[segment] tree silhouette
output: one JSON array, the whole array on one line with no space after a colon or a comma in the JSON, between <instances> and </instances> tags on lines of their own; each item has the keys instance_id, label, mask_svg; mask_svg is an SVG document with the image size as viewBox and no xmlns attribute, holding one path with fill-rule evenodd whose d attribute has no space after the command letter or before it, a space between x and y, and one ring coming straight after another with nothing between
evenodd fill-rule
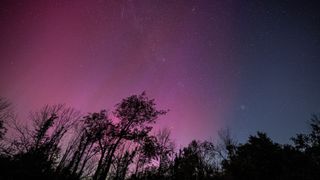
<instances>
[{"instance_id":1,"label":"tree silhouette","mask_svg":"<svg viewBox=\"0 0 320 180\"><path fill-rule=\"evenodd\" d=\"M151 133L154 124L159 117L168 111L157 110L154 100L147 98L145 93L138 95L129 96L116 105L113 111L102 110L98 112L90 113L84 116L78 111L64 105L45 106L39 111L31 113L29 125L23 125L17 121L7 100L0 97L0 179L23 179L74 180L85 179L102 180L106 179L123 180L127 179L136 180L148 179L153 180L159 179L178 180L228 180L257 179L261 180L268 179L300 179L313 180L320 177L320 115L313 115L310 122L311 132L299 134L292 138L293 144L280 144L273 141L265 133L259 132L255 135L251 135L246 142L239 144L230 137L230 132L226 130L219 133L220 141L215 142L193 140L187 147L182 148L175 152L175 144L171 139L169 129L162 129L156 134ZM16 134L10 138L6 133L7 130Z\"/></svg>"},{"instance_id":2,"label":"tree silhouette","mask_svg":"<svg viewBox=\"0 0 320 180\"><path fill-rule=\"evenodd\" d=\"M295 148L289 145L281 145L272 141L265 133L258 132L256 136L250 136L248 142L241 144L237 146L233 154L229 157L229 161L224 161L223 165L225 175L230 179L280 179L316 179L317 175L319 171L315 166L315 162L319 162L314 157L310 157L306 153L302 152Z\"/></svg>"},{"instance_id":3,"label":"tree silhouette","mask_svg":"<svg viewBox=\"0 0 320 180\"><path fill-rule=\"evenodd\" d=\"M155 142L149 134L153 125L158 117L166 113L166 111L156 109L154 101L147 98L145 93L138 95L134 95L124 99L117 105L113 114L116 120L111 120L108 116L107 111L103 110L98 113L91 113L81 118L81 114L70 108L66 108L64 105L46 106L38 112L32 113L31 118L33 125L32 127L26 127L22 126L15 121L11 127L18 133L19 137L11 142L10 148L13 150L9 157L1 158L1 164L12 164L8 172L1 177L17 179L24 177L29 178L60 179L79 179L85 174L95 179L104 179L114 173L116 178L125 178L129 165L135 156L137 151L125 151L122 155L119 148L130 142L141 144L141 149L146 157L153 156L152 149ZM6 102L1 100L1 132L4 132L3 121L3 112L9 107ZM110 168L117 163L118 168ZM117 171L111 173L111 169Z\"/></svg>"},{"instance_id":4,"label":"tree silhouette","mask_svg":"<svg viewBox=\"0 0 320 180\"><path fill-rule=\"evenodd\" d=\"M281 148L279 144L275 143L264 133L258 132L256 136L250 136L248 142L237 147L235 153L230 157L230 161L224 164L224 168L226 169L226 173L231 175L234 179L278 179L278 175L280 174L281 168L279 162L281 158Z\"/></svg>"},{"instance_id":5,"label":"tree silhouette","mask_svg":"<svg viewBox=\"0 0 320 180\"><path fill-rule=\"evenodd\" d=\"M69 158L70 158L68 162L64 162L65 165L63 169L64 172L70 172L72 176L76 176L80 178L82 174L83 174L87 164L94 156L98 154L99 150L98 142L102 140L104 137L109 135L110 131L110 126L113 126L112 121L107 117L107 113L104 109L98 113L93 113L86 116L83 118L81 126L79 133L77 133L77 138L72 146L68 148L64 157L67 158L69 153Z\"/></svg>"},{"instance_id":6,"label":"tree silhouette","mask_svg":"<svg viewBox=\"0 0 320 180\"><path fill-rule=\"evenodd\" d=\"M103 157L101 162L98 166L93 178L94 179L102 180L106 179L114 159L114 155L119 146L126 141L140 141L144 140L152 129L152 125L159 116L165 114L166 111L156 109L154 101L147 98L144 92L139 95L134 95L122 100L122 102L116 105L116 109L113 113L116 118L120 121L115 125L114 133L114 137L108 145L105 156Z\"/></svg>"},{"instance_id":7,"label":"tree silhouette","mask_svg":"<svg viewBox=\"0 0 320 180\"><path fill-rule=\"evenodd\" d=\"M294 143L296 151L297 150L303 154L304 166L304 173L309 175L307 177L310 179L315 179L315 177L319 177L320 175L320 115L313 115L310 122L311 132L306 134L297 134L296 137L293 137L292 140Z\"/></svg>"},{"instance_id":8,"label":"tree silhouette","mask_svg":"<svg viewBox=\"0 0 320 180\"><path fill-rule=\"evenodd\" d=\"M187 180L196 179L209 179L214 177L214 168L211 160L210 160L212 156L210 156L214 151L214 145L210 142L206 141L202 142L193 140L188 146L179 151L179 152L174 160L173 171L173 178L176 179L183 179Z\"/></svg>"},{"instance_id":9,"label":"tree silhouette","mask_svg":"<svg viewBox=\"0 0 320 180\"><path fill-rule=\"evenodd\" d=\"M7 171L8 178L18 179L23 178L32 179L36 178L55 179L55 166L59 158L61 147L62 149L62 139L68 130L73 126L75 121L79 119L79 113L70 108L68 108L63 105L55 105L53 106L46 106L39 111L31 114L31 119L33 123L32 127L22 127L13 120L11 127L13 127L20 136L19 138L13 140L8 148L12 151L9 158L12 162L8 163L12 165Z\"/></svg>"},{"instance_id":10,"label":"tree silhouette","mask_svg":"<svg viewBox=\"0 0 320 180\"><path fill-rule=\"evenodd\" d=\"M11 116L12 116L12 113L10 108L10 104L5 98L1 98L0 96L0 140L2 140L7 130L5 126L4 125L5 121Z\"/></svg>"},{"instance_id":11,"label":"tree silhouette","mask_svg":"<svg viewBox=\"0 0 320 180\"><path fill-rule=\"evenodd\" d=\"M172 165L171 162L173 159L174 151L175 147L175 143L172 141L170 136L171 132L168 128L164 128L157 133L156 137L157 141L157 146L156 148L157 150L155 159L158 160L157 177L160 178L166 177L168 175L170 166Z\"/></svg>"}]
</instances>

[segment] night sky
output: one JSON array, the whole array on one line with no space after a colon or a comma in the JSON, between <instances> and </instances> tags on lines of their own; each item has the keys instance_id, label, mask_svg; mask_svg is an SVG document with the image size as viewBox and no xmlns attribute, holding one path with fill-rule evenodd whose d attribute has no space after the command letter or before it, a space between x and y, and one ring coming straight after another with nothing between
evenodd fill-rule
<instances>
[{"instance_id":1,"label":"night sky","mask_svg":"<svg viewBox=\"0 0 320 180\"><path fill-rule=\"evenodd\" d=\"M246 140L247 136L258 131L265 131L276 141L289 142L289 138L300 132L307 130L307 121L313 113L320 113L320 3L316 1L266 0L264 1L234 0L183 1L145 0L116 1L98 0L33 0L26 1L0 0L0 96L8 98L17 112L21 121L26 121L29 111L38 109L46 104L64 103L86 113L106 109L112 109L121 99L133 94L138 94L145 90L148 96L155 99L159 108L170 109L169 113L158 121L157 127L167 127L172 130L173 138L180 144L185 144L194 139L203 139L216 138L218 130L228 127L233 135L240 141Z\"/></svg>"}]
</instances>

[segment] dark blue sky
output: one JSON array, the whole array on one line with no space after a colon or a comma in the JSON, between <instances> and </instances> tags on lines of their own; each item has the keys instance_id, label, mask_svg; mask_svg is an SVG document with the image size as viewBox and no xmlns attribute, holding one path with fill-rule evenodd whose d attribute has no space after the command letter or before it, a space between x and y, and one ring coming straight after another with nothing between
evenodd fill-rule
<instances>
[{"instance_id":1,"label":"dark blue sky","mask_svg":"<svg viewBox=\"0 0 320 180\"><path fill-rule=\"evenodd\" d=\"M264 131L276 140L283 142L288 142L288 139L296 133L306 130L308 121L311 114L320 112L320 13L320 6L319 1L267 1L242 1L238 5L235 20L236 28L238 32L234 40L235 51L234 55L240 68L239 77L240 92L238 95L238 101L240 109L230 114L230 126L237 135L243 138L257 130Z\"/></svg>"}]
</instances>

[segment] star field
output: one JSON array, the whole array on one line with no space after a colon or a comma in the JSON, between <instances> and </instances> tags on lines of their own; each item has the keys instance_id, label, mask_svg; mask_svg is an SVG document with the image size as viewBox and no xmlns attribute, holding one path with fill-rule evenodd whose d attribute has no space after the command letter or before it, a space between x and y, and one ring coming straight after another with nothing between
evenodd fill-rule
<instances>
[{"instance_id":1,"label":"star field","mask_svg":"<svg viewBox=\"0 0 320 180\"><path fill-rule=\"evenodd\" d=\"M97 111L111 108L124 97L146 91L149 96L155 98L159 108L170 109L168 114L159 121L158 128L165 127L171 128L173 136L180 144L185 144L194 139L206 139L216 136L218 130L229 127L234 135L241 141L249 134L258 130L265 131L282 142L287 142L288 138L307 127L306 122L312 113L319 112L320 108L320 80L319 41L320 23L319 3L315 1L219 1L110 1L104 0L90 1L80 0L16 1L1 1L0 6L0 71L0 95L9 99L19 114L20 121L25 121L29 111L38 109L46 104L65 103L84 112Z\"/></svg>"}]
</instances>

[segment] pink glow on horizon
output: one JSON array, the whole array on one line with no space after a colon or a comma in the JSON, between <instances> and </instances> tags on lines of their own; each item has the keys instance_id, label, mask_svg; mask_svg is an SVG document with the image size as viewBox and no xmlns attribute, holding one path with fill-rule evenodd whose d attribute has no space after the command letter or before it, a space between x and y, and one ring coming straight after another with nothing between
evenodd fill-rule
<instances>
[{"instance_id":1,"label":"pink glow on horizon","mask_svg":"<svg viewBox=\"0 0 320 180\"><path fill-rule=\"evenodd\" d=\"M195 32L201 33L206 26L205 22L201 22L195 13L192 4L178 3L179 9L168 5L157 10L157 5L147 4L136 4L130 1L126 2L112 2L108 3L85 1L77 3L39 3L33 2L17 9L12 8L2 31L8 43L7 47L1 47L1 60L0 94L12 101L21 119L25 118L30 110L37 110L45 104L65 103L84 112L97 111L105 108L110 109L123 98L146 91L148 96L155 99L158 106L164 109L170 109L170 112L159 120L158 126L172 128L173 137L181 144L186 144L192 139L200 139L213 137L219 129L224 127L223 120L236 95L236 82L230 75L234 70L230 56L225 54L229 45L228 38L232 35L231 26L225 17L217 21L221 27L217 29L217 35L213 35L215 50L211 52L205 43L207 38L201 35L197 39L193 38ZM145 8L145 12L140 11Z\"/></svg>"}]
</instances>

